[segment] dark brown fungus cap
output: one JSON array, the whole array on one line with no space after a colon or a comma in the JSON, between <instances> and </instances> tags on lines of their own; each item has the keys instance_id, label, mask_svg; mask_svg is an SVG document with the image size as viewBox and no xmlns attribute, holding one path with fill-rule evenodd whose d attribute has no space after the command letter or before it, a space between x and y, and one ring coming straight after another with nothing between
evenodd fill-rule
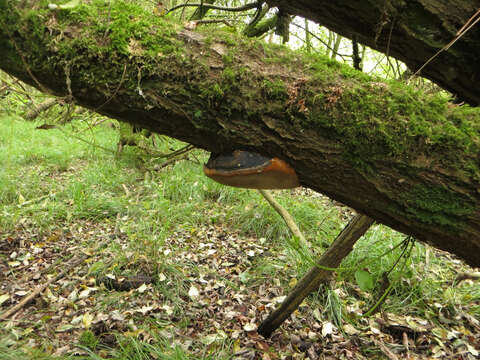
<instances>
[{"instance_id":1,"label":"dark brown fungus cap","mask_svg":"<svg viewBox=\"0 0 480 360\"><path fill-rule=\"evenodd\" d=\"M293 188L299 186L299 181L294 169L281 159L267 157L259 154L246 151L237 150L230 153L218 154L212 154L204 168L205 175L222 184L236 187L258 189L282 189Z\"/></svg>"}]
</instances>

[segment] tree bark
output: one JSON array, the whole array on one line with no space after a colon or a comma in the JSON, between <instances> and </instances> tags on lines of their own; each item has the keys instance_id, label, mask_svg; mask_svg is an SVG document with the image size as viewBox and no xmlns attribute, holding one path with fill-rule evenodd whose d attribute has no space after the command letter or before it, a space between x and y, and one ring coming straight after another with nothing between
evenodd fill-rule
<instances>
[{"instance_id":1,"label":"tree bark","mask_svg":"<svg viewBox=\"0 0 480 360\"><path fill-rule=\"evenodd\" d=\"M102 114L180 139L213 152L242 149L278 157L288 162L295 169L302 184L348 205L381 223L458 255L472 265L480 266L480 132L480 110L467 107L450 107L441 96L425 95L398 82L384 83L324 57L310 55L305 57L286 48L243 38L229 32L205 33L182 30L179 25L144 12L131 3L113 2L111 7L82 3L74 10L48 11L47 2L0 0L0 68L44 91L68 98L80 105Z\"/></svg>"},{"instance_id":2,"label":"tree bark","mask_svg":"<svg viewBox=\"0 0 480 360\"><path fill-rule=\"evenodd\" d=\"M360 0L356 1L304 0L297 1L267 0L268 4L282 8L289 13L308 18L346 37L357 35L360 42L403 61L415 73L424 63L456 37L456 33L476 14L480 7L479 0L427 0L405 1L382 1ZM422 70L420 75L429 79L473 105L480 105L480 88L478 84L480 79L480 27L478 24L463 36L448 50L444 51Z\"/></svg>"}]
</instances>

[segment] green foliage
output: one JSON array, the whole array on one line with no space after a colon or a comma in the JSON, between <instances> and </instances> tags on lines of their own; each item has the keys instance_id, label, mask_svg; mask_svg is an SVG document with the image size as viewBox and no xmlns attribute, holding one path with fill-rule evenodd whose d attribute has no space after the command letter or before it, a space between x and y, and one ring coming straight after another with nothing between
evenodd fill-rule
<instances>
[{"instance_id":1,"label":"green foliage","mask_svg":"<svg viewBox=\"0 0 480 360\"><path fill-rule=\"evenodd\" d=\"M373 278L369 272L364 270L357 270L355 273L355 279L359 287L364 291L369 291L373 290L374 286Z\"/></svg>"},{"instance_id":2,"label":"green foliage","mask_svg":"<svg viewBox=\"0 0 480 360\"><path fill-rule=\"evenodd\" d=\"M87 330L80 335L79 341L80 345L81 345L91 350L95 350L98 345L99 342L97 338L91 331Z\"/></svg>"},{"instance_id":3,"label":"green foliage","mask_svg":"<svg viewBox=\"0 0 480 360\"><path fill-rule=\"evenodd\" d=\"M76 30L81 32L77 43L81 47L86 46L92 49L96 48L105 54L109 52L127 55L147 51L149 55L154 56L159 54L166 55L176 51L179 43L173 40L173 27L169 32L169 27L164 25L165 21L159 21L158 17L145 11L136 4L123 1L114 1L107 3L101 0L95 0L92 5L83 3L70 11L60 11L58 16L61 26L66 30L73 30L76 24L88 25ZM60 46L60 51L65 51L64 55L68 55L72 48L77 46L75 41L64 47ZM96 37L100 35L106 37L104 43L99 44ZM138 47L133 49L136 45L138 41Z\"/></svg>"}]
</instances>

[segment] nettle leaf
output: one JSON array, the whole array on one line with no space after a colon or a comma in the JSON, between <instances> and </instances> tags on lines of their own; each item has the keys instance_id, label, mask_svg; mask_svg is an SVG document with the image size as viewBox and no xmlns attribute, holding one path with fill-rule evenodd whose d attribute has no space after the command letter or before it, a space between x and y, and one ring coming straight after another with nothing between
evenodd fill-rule
<instances>
[{"instance_id":1,"label":"nettle leaf","mask_svg":"<svg viewBox=\"0 0 480 360\"><path fill-rule=\"evenodd\" d=\"M374 283L372 275L367 271L365 270L357 270L355 273L355 278L357 283L361 290L365 291L369 291L373 290L374 286Z\"/></svg>"}]
</instances>

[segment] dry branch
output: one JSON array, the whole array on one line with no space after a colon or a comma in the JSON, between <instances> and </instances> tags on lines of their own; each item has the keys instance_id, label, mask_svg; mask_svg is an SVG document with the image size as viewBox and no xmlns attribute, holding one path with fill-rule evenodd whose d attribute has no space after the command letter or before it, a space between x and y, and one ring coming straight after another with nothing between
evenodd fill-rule
<instances>
[{"instance_id":1,"label":"dry branch","mask_svg":"<svg viewBox=\"0 0 480 360\"><path fill-rule=\"evenodd\" d=\"M57 275L58 276L53 277L43 284L39 286L31 293L27 296L23 298L20 302L10 308L0 315L0 321L3 321L7 319L18 311L31 301L37 296L41 293L51 284L59 280L64 277L67 273L80 264L86 260L90 256L86 255L81 256L81 257L74 260Z\"/></svg>"},{"instance_id":2,"label":"dry branch","mask_svg":"<svg viewBox=\"0 0 480 360\"><path fill-rule=\"evenodd\" d=\"M33 107L30 111L26 113L25 118L25 119L29 121L33 121L35 119L43 112L47 110L58 103L58 99L56 98L49 98L37 105L33 105Z\"/></svg>"},{"instance_id":3,"label":"dry branch","mask_svg":"<svg viewBox=\"0 0 480 360\"><path fill-rule=\"evenodd\" d=\"M300 242L303 246L310 247L309 241L307 241L295 222L293 218L284 207L279 204L274 198L271 192L272 191L260 189L259 192L275 210L283 219L290 230L294 236L298 238Z\"/></svg>"},{"instance_id":4,"label":"dry branch","mask_svg":"<svg viewBox=\"0 0 480 360\"><path fill-rule=\"evenodd\" d=\"M356 241L367 231L374 221L366 215L356 215L337 237L327 251L322 255L317 263L317 266L313 266L309 271L297 284L278 309L277 309L262 322L258 329L258 333L265 337L269 337L276 330L298 307L305 298L319 287L321 283L327 281L332 274L332 271L323 268L333 268L338 267L343 259L350 253Z\"/></svg>"}]
</instances>

